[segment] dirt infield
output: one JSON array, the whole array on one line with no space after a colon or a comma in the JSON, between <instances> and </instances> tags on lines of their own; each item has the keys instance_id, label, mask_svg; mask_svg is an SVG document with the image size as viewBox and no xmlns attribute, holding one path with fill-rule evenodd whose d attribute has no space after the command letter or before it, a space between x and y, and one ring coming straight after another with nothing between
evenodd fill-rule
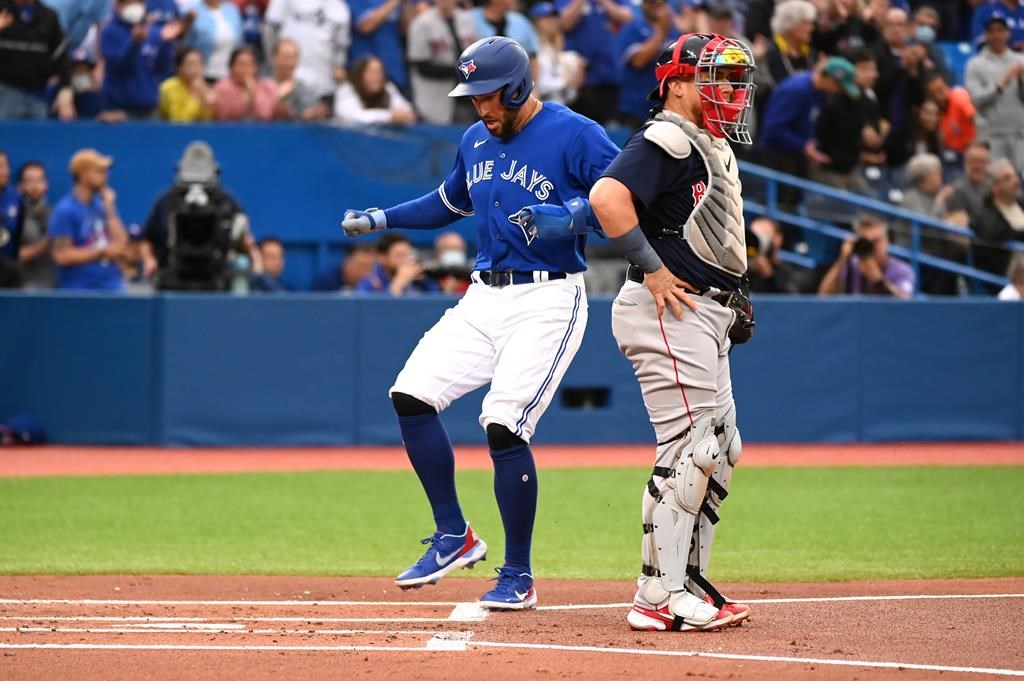
<instances>
[{"instance_id":1,"label":"dirt infield","mask_svg":"<svg viewBox=\"0 0 1024 681\"><path fill-rule=\"evenodd\" d=\"M527 679L562 678L599 679L700 677L722 679L914 679L1024 676L1024 625L1015 614L1024 600L1024 579L784 585L728 584L730 594L753 605L753 618L741 626L710 633L635 633L625 627L625 602L632 596L629 583L544 581L538 584L542 607L534 612L485 614L472 603L485 583L477 579L451 579L432 589L403 593L385 579L250 577L89 577L0 577L0 678L13 681L70 678L85 680L280 679L362 678Z\"/></svg>"},{"instance_id":2,"label":"dirt infield","mask_svg":"<svg viewBox=\"0 0 1024 681\"><path fill-rule=\"evenodd\" d=\"M356 470L409 470L408 459L403 449L396 447L265 449L182 449L50 446L46 447L0 449L0 477L55 475L87 475L217 473L265 471ZM745 445L742 466L807 466L1024 465L1024 443L929 443L925 444L823 445ZM539 468L559 468L630 466L646 467L652 465L653 449L644 445L570 446L539 446L533 447ZM455 450L459 469L490 469L492 464L486 447L459 446Z\"/></svg>"}]
</instances>

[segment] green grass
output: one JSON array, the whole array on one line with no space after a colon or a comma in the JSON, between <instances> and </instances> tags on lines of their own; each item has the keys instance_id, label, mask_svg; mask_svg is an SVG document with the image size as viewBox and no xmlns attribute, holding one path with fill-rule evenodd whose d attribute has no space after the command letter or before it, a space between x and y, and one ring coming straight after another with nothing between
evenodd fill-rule
<instances>
[{"instance_id":1,"label":"green grass","mask_svg":"<svg viewBox=\"0 0 1024 681\"><path fill-rule=\"evenodd\" d=\"M71 478L0 479L0 574L166 573L392 575L419 556L417 540L432 531L428 507L414 475L404 472L335 472L327 473ZM833 468L741 469L736 472L732 494L723 507L712 574L722 581L792 581L1003 576L1024 576L1024 467L958 468ZM640 496L646 473L636 469L543 470L534 554L536 571L547 577L624 579L633 576L639 566ZM492 549L487 566L497 566L502 554L501 526L492 495L490 472L465 472L458 475L463 507Z\"/></svg>"}]
</instances>

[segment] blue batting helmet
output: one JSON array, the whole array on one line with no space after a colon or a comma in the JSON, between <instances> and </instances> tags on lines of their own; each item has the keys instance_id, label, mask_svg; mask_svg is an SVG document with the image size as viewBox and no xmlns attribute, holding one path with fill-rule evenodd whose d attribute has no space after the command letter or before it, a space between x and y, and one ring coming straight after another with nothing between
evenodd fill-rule
<instances>
[{"instance_id":1,"label":"blue batting helmet","mask_svg":"<svg viewBox=\"0 0 1024 681\"><path fill-rule=\"evenodd\" d=\"M515 109L523 106L532 92L533 82L530 59L523 47L513 39L505 37L491 37L479 40L463 50L456 68L458 73L458 85L449 93L449 97L479 96L502 90L501 101L504 106Z\"/></svg>"}]
</instances>

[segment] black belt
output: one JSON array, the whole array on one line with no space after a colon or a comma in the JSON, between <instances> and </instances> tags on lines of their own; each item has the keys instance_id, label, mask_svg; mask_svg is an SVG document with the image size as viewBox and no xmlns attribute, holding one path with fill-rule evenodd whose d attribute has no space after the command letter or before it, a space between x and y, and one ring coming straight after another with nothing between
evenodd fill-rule
<instances>
[{"instance_id":1,"label":"black belt","mask_svg":"<svg viewBox=\"0 0 1024 681\"><path fill-rule=\"evenodd\" d=\"M568 275L563 272L543 272L541 278L537 278L534 272L508 271L494 271L487 270L474 272L479 278L481 283L488 286L500 288L511 285L534 283L547 280L547 281L565 279Z\"/></svg>"},{"instance_id":2,"label":"black belt","mask_svg":"<svg viewBox=\"0 0 1024 681\"><path fill-rule=\"evenodd\" d=\"M643 283L645 279L645 272L639 267L630 263L627 269L626 275L627 279L636 283ZM688 286L682 286L689 293L699 294L701 293Z\"/></svg>"}]
</instances>

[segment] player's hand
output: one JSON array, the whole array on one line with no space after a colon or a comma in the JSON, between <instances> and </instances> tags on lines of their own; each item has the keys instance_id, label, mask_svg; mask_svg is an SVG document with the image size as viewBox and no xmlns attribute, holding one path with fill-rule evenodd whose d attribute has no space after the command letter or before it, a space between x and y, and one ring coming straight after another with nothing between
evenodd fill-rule
<instances>
[{"instance_id":1,"label":"player's hand","mask_svg":"<svg viewBox=\"0 0 1024 681\"><path fill-rule=\"evenodd\" d=\"M345 211L343 221L340 223L347 237L355 237L375 231L384 229L386 226L386 218L383 210L376 208L371 208L364 211L349 209Z\"/></svg>"},{"instance_id":2,"label":"player's hand","mask_svg":"<svg viewBox=\"0 0 1024 681\"><path fill-rule=\"evenodd\" d=\"M696 312L697 308L696 304L687 293L687 289L694 291L694 287L683 281L670 272L667 267L663 266L657 272L645 275L645 283L656 303L658 316L662 318L666 305L670 308L676 319L682 319L683 313L681 303L687 306L692 311Z\"/></svg>"},{"instance_id":3,"label":"player's hand","mask_svg":"<svg viewBox=\"0 0 1024 681\"><path fill-rule=\"evenodd\" d=\"M526 207L508 217L509 221L520 226L528 243L535 238L548 239L568 236L573 233L573 222L572 217L567 209L560 205L539 204Z\"/></svg>"}]
</instances>

